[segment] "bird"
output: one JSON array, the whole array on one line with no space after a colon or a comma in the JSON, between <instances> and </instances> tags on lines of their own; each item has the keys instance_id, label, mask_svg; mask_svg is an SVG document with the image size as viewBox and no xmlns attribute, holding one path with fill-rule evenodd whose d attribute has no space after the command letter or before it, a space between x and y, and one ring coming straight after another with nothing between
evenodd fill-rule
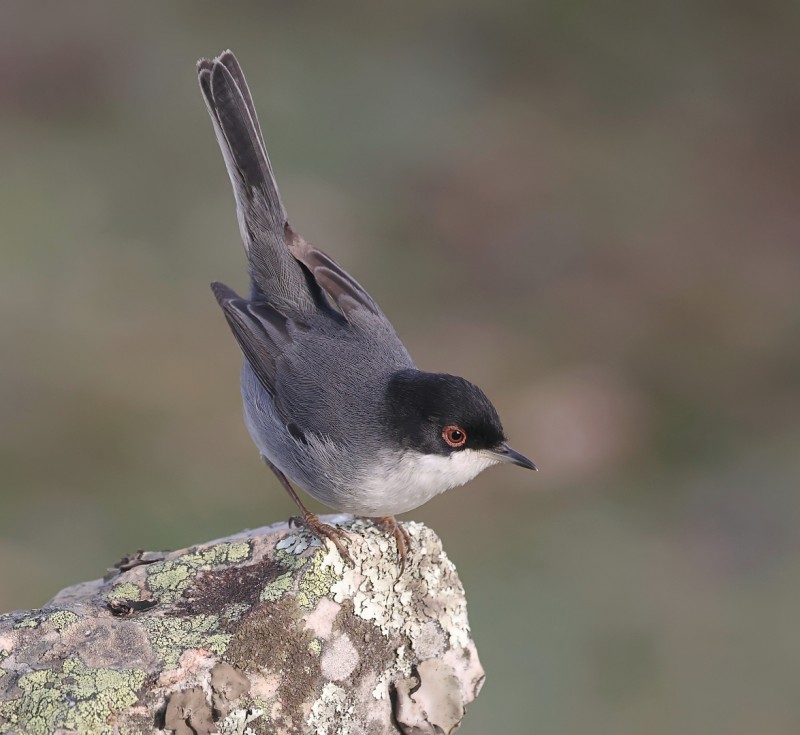
<instances>
[{"instance_id":1,"label":"bird","mask_svg":"<svg viewBox=\"0 0 800 735\"><path fill-rule=\"evenodd\" d=\"M329 539L348 562L348 532L323 522L306 508L292 483L329 508L374 520L395 541L402 572L412 540L395 516L415 509L446 490L462 485L493 465L512 464L535 471L536 464L509 446L497 409L481 389L461 376L418 369L384 312L366 290L332 258L302 238L291 226L280 195L251 94L236 56L229 50L214 58L197 61L198 80L233 189L239 228L246 252L250 283L247 297L216 281L210 286L244 357L240 378L245 424L265 464L271 469L301 512L294 520L324 543Z\"/></svg>"}]
</instances>

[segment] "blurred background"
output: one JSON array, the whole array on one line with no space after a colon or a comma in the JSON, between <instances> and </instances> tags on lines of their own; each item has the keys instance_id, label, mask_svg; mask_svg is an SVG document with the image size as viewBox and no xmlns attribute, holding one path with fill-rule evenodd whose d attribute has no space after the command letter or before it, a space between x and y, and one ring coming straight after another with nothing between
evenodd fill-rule
<instances>
[{"instance_id":1,"label":"blurred background","mask_svg":"<svg viewBox=\"0 0 800 735\"><path fill-rule=\"evenodd\" d=\"M95 577L132 549L177 548L285 518L294 508L260 461L242 423L238 388L239 352L207 286L214 279L245 288L244 263L229 184L195 80L194 60L232 47L249 76L285 201L297 230L332 254L377 297L421 367L459 373L482 385L499 408L514 446L540 463L541 473L496 469L410 514L438 530L468 589L471 622L488 679L461 732L764 734L800 732L800 286L800 5L789 2L463 2L455 3L280 3L62 4L3 3L0 41L0 610L38 606L67 584Z\"/></svg>"}]
</instances>

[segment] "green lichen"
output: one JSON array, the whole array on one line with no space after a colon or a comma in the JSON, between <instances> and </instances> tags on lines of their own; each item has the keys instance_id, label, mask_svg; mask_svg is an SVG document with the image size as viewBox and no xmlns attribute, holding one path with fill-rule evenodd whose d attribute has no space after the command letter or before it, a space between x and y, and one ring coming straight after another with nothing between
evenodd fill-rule
<instances>
[{"instance_id":1,"label":"green lichen","mask_svg":"<svg viewBox=\"0 0 800 735\"><path fill-rule=\"evenodd\" d=\"M331 588L341 577L330 567L323 567L323 563L327 556L327 549L321 548L308 559L308 568L300 580L297 600L300 606L308 610L313 609L321 597L326 596L330 593Z\"/></svg>"},{"instance_id":2,"label":"green lichen","mask_svg":"<svg viewBox=\"0 0 800 735\"><path fill-rule=\"evenodd\" d=\"M223 610L220 617L227 622L238 620L252 607L249 603L244 602L242 603L234 603L226 605Z\"/></svg>"},{"instance_id":3,"label":"green lichen","mask_svg":"<svg viewBox=\"0 0 800 735\"><path fill-rule=\"evenodd\" d=\"M140 600L141 598L141 591L140 587L132 583L128 582L116 585L115 585L107 595L107 599Z\"/></svg>"},{"instance_id":4,"label":"green lichen","mask_svg":"<svg viewBox=\"0 0 800 735\"><path fill-rule=\"evenodd\" d=\"M307 558L284 549L276 549L275 554L276 561L284 568L290 570L297 570L304 566L307 560Z\"/></svg>"},{"instance_id":5,"label":"green lichen","mask_svg":"<svg viewBox=\"0 0 800 735\"><path fill-rule=\"evenodd\" d=\"M277 577L277 578L265 586L260 595L260 602L269 601L274 602L280 599L284 594L292 589L293 585L293 576L292 572L285 572Z\"/></svg>"},{"instance_id":6,"label":"green lichen","mask_svg":"<svg viewBox=\"0 0 800 735\"><path fill-rule=\"evenodd\" d=\"M316 656L320 655L322 650L322 646L320 640L316 638L310 642L308 646L309 651Z\"/></svg>"},{"instance_id":7,"label":"green lichen","mask_svg":"<svg viewBox=\"0 0 800 735\"><path fill-rule=\"evenodd\" d=\"M216 632L219 626L219 618L214 615L198 615L193 617L183 618L166 618L160 617L142 618L141 623L147 632L152 646L168 668L176 667L182 653L187 649L205 648L219 655L224 653L232 636L228 634Z\"/></svg>"},{"instance_id":8,"label":"green lichen","mask_svg":"<svg viewBox=\"0 0 800 735\"><path fill-rule=\"evenodd\" d=\"M78 621L78 617L75 613L65 610L57 610L47 615L41 611L36 611L36 613L24 618L14 626L15 629L38 628L41 624L60 633Z\"/></svg>"},{"instance_id":9,"label":"green lichen","mask_svg":"<svg viewBox=\"0 0 800 735\"><path fill-rule=\"evenodd\" d=\"M109 731L109 718L137 702L137 693L145 681L145 672L138 669L111 670L87 667L77 657L65 660L61 671L51 670L34 671L20 677L17 684L23 694L15 699L0 703L0 733L13 733L21 735L45 735L61 729L79 732L83 735L101 735Z\"/></svg>"},{"instance_id":10,"label":"green lichen","mask_svg":"<svg viewBox=\"0 0 800 735\"><path fill-rule=\"evenodd\" d=\"M179 594L185 590L189 585L195 569L188 563L188 557L179 560L160 562L158 567L149 571L148 578L148 585L155 595L159 597L162 602L171 602L178 598ZM157 566L153 563L152 567Z\"/></svg>"},{"instance_id":11,"label":"green lichen","mask_svg":"<svg viewBox=\"0 0 800 735\"><path fill-rule=\"evenodd\" d=\"M228 542L228 543L221 545L226 547L226 557L225 561L229 563L237 563L249 559L251 554L251 547L249 542Z\"/></svg>"},{"instance_id":12,"label":"green lichen","mask_svg":"<svg viewBox=\"0 0 800 735\"><path fill-rule=\"evenodd\" d=\"M57 631L62 632L74 624L78 622L78 616L72 612L64 610L60 610L51 614L43 623Z\"/></svg>"},{"instance_id":13,"label":"green lichen","mask_svg":"<svg viewBox=\"0 0 800 735\"><path fill-rule=\"evenodd\" d=\"M147 586L162 603L173 602L179 598L183 591L189 587L197 573L219 565L237 563L248 559L251 554L250 542L226 542L201 549L193 553L186 554L176 559L152 563L148 568Z\"/></svg>"}]
</instances>

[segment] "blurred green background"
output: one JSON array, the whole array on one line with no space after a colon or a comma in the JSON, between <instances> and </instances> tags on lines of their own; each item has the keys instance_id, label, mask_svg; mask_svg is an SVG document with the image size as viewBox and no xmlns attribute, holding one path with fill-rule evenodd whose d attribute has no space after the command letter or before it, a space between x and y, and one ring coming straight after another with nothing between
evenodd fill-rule
<instances>
[{"instance_id":1,"label":"blurred green background","mask_svg":"<svg viewBox=\"0 0 800 735\"><path fill-rule=\"evenodd\" d=\"M206 284L216 279L244 288L244 263L229 185L195 79L194 60L232 47L248 73L288 210L298 231L333 255L375 294L422 367L463 374L483 386L499 408L514 446L540 463L539 475L500 468L410 514L439 531L468 588L472 628L489 677L461 732L745 735L800 732L800 134L800 5L788 2L462 2L456 3L52 3L4 2L0 17L0 610L37 606L67 584L98 576L121 555L137 548L177 548L284 518L294 509L260 461L242 423L238 391L239 352Z\"/></svg>"}]
</instances>

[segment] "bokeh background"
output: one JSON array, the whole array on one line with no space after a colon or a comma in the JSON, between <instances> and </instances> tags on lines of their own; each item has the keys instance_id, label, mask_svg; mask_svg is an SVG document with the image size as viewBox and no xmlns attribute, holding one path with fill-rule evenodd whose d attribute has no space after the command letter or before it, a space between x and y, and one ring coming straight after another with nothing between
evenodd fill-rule
<instances>
[{"instance_id":1,"label":"bokeh background","mask_svg":"<svg viewBox=\"0 0 800 735\"><path fill-rule=\"evenodd\" d=\"M461 732L772 734L800 732L800 130L800 5L776 0L613 2L462 2L456 3L103 3L3 3L0 32L0 610L37 606L67 584L98 576L121 555L137 548L176 548L284 518L293 511L288 499L260 462L241 421L238 388L239 353L206 284L215 278L243 288L244 264L228 182L195 81L194 60L231 46L249 75L287 207L298 230L338 259L375 294L422 367L464 374L485 388L502 412L513 445L540 463L540 474L500 468L412 513L439 531L468 588L471 620L488 679Z\"/></svg>"}]
</instances>

